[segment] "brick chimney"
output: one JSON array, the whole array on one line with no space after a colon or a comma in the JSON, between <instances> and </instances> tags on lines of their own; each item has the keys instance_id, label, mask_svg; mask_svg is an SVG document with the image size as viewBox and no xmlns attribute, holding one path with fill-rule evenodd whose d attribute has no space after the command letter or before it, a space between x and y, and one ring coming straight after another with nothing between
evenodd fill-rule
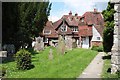
<instances>
[{"instance_id":1,"label":"brick chimney","mask_svg":"<svg viewBox=\"0 0 120 80\"><path fill-rule=\"evenodd\" d=\"M97 12L97 10L98 9L94 8L94 12Z\"/></svg>"},{"instance_id":2,"label":"brick chimney","mask_svg":"<svg viewBox=\"0 0 120 80\"><path fill-rule=\"evenodd\" d=\"M78 16L77 12L75 15L76 16Z\"/></svg>"},{"instance_id":3,"label":"brick chimney","mask_svg":"<svg viewBox=\"0 0 120 80\"><path fill-rule=\"evenodd\" d=\"M72 12L70 10L69 15L72 15Z\"/></svg>"}]
</instances>

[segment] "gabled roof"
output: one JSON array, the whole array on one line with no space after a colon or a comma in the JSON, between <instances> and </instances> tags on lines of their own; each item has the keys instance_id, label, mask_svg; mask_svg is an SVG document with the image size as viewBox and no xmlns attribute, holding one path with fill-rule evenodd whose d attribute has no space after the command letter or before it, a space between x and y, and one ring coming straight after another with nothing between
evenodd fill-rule
<instances>
[{"instance_id":1,"label":"gabled roof","mask_svg":"<svg viewBox=\"0 0 120 80\"><path fill-rule=\"evenodd\" d=\"M92 30L92 26L84 25L80 26L79 27L79 36L92 36L93 35Z\"/></svg>"},{"instance_id":2,"label":"gabled roof","mask_svg":"<svg viewBox=\"0 0 120 80\"><path fill-rule=\"evenodd\" d=\"M104 24L104 20L101 13L99 12L85 12L87 13L83 14L82 19L83 17L86 24L87 22L87 25L94 24L99 25L103 25Z\"/></svg>"},{"instance_id":3,"label":"gabled roof","mask_svg":"<svg viewBox=\"0 0 120 80\"><path fill-rule=\"evenodd\" d=\"M82 16L79 16L75 15L77 16L69 15L65 15L61 18L64 19L65 19L69 26L78 26L78 23L81 17Z\"/></svg>"},{"instance_id":4,"label":"gabled roof","mask_svg":"<svg viewBox=\"0 0 120 80\"><path fill-rule=\"evenodd\" d=\"M68 34L72 35L73 33L73 32L70 27L74 26L78 27L79 32L75 33L74 31L74 35L79 36L77 35L82 36L91 36L93 35L92 30L92 28L93 24L96 29L100 34L102 37L104 26L104 20L101 13L96 11L92 12L86 12L85 15L84 13L82 17L77 15L78 14L72 15L72 12L69 13L69 15L63 15L62 18L57 21L53 23L49 21L47 21L46 26L45 24L44 30L51 30L51 34L44 34L44 36L51 38L57 38L59 34L66 34L70 35ZM65 25L69 26L67 27L67 31L63 33L63 31L62 33L59 27L64 23L62 22L65 22L64 26ZM84 20L82 23L82 19Z\"/></svg>"},{"instance_id":5,"label":"gabled roof","mask_svg":"<svg viewBox=\"0 0 120 80\"><path fill-rule=\"evenodd\" d=\"M67 27L67 31L63 32L59 29L61 28L58 28L57 32L59 33L57 34L72 34L72 30L68 27ZM66 23L65 26L67 26L67 25Z\"/></svg>"},{"instance_id":6,"label":"gabled roof","mask_svg":"<svg viewBox=\"0 0 120 80\"><path fill-rule=\"evenodd\" d=\"M59 19L59 20L53 23L53 25L55 29L62 23L62 19Z\"/></svg>"},{"instance_id":7,"label":"gabled roof","mask_svg":"<svg viewBox=\"0 0 120 80\"><path fill-rule=\"evenodd\" d=\"M87 12L84 14L83 15L81 18L82 19L83 17L84 22L81 21L83 20L80 20L79 25L79 30L80 30L79 34L82 36L92 36L92 27L88 27L93 25L94 25L94 26L98 32L99 32L102 37L103 33L104 25L104 20L101 13L96 11L92 12Z\"/></svg>"},{"instance_id":8,"label":"gabled roof","mask_svg":"<svg viewBox=\"0 0 120 80\"><path fill-rule=\"evenodd\" d=\"M103 33L104 27L100 25L94 25L94 26L98 32L99 32L102 37L103 35Z\"/></svg>"},{"instance_id":9,"label":"gabled roof","mask_svg":"<svg viewBox=\"0 0 120 80\"><path fill-rule=\"evenodd\" d=\"M44 36L52 38L57 38L58 36L58 35L51 21L47 21L47 22L43 30L43 31L46 30L50 30L51 32L51 34L45 34L43 33Z\"/></svg>"},{"instance_id":10,"label":"gabled roof","mask_svg":"<svg viewBox=\"0 0 120 80\"><path fill-rule=\"evenodd\" d=\"M64 20L67 22L68 26L78 26L79 21L81 17L82 16L78 16L77 14L73 16L73 15L69 13L69 15L63 15L62 18L57 21L53 23L53 25L55 28L55 30L58 26L59 28L59 26L63 21Z\"/></svg>"}]
</instances>

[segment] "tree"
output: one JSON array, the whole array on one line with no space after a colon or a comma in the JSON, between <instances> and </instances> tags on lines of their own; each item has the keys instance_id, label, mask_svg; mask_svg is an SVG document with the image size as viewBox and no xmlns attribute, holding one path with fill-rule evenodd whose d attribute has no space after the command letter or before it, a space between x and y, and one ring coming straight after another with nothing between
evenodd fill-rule
<instances>
[{"instance_id":1,"label":"tree","mask_svg":"<svg viewBox=\"0 0 120 80\"><path fill-rule=\"evenodd\" d=\"M8 43L14 44L19 50L20 46L24 46L25 44L29 44L30 46L33 37L35 37L39 36L39 34L42 30L45 24L48 19L49 13L50 15L51 4L49 4L49 2L21 2L22 3L18 2L20 3L3 3L3 31L2 30L3 34L3 43L6 44L10 44Z\"/></svg>"},{"instance_id":2,"label":"tree","mask_svg":"<svg viewBox=\"0 0 120 80\"><path fill-rule=\"evenodd\" d=\"M114 27L114 15L115 11L114 8L114 4L113 4L109 2L108 3L107 9L102 12L105 22L105 28L103 34L103 43L104 51L106 52L110 52L113 45L113 41Z\"/></svg>"},{"instance_id":3,"label":"tree","mask_svg":"<svg viewBox=\"0 0 120 80\"><path fill-rule=\"evenodd\" d=\"M15 16L18 16L18 10L16 9L18 9L17 5L19 4L17 3L12 3L14 2L9 3L7 2L3 2L2 5L2 43L5 44L11 44L9 43L13 44L15 40L15 36L13 36L17 33L18 29L18 23L17 25L18 21L18 17Z\"/></svg>"}]
</instances>

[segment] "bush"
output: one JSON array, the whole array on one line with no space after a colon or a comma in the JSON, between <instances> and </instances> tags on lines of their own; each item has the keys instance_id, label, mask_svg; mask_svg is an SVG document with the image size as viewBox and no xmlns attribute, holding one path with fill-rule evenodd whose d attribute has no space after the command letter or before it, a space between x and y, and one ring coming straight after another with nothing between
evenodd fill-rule
<instances>
[{"instance_id":1,"label":"bush","mask_svg":"<svg viewBox=\"0 0 120 80\"><path fill-rule=\"evenodd\" d=\"M6 68L5 67L1 67L3 68L0 68L0 76L3 76L1 77L5 76L6 72Z\"/></svg>"},{"instance_id":2,"label":"bush","mask_svg":"<svg viewBox=\"0 0 120 80\"><path fill-rule=\"evenodd\" d=\"M15 56L16 60L15 58L16 62L16 65L17 69L22 70L29 69L31 66L31 53L24 49L22 49L18 51Z\"/></svg>"},{"instance_id":3,"label":"bush","mask_svg":"<svg viewBox=\"0 0 120 80\"><path fill-rule=\"evenodd\" d=\"M93 50L100 52L103 52L103 46L94 46L90 49Z\"/></svg>"}]
</instances>

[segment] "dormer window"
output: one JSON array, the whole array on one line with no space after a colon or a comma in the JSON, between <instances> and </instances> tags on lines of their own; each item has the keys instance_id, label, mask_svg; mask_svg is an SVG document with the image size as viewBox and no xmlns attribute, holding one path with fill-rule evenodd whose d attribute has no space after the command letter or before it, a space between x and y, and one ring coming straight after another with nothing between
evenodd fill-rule
<instances>
[{"instance_id":1,"label":"dormer window","mask_svg":"<svg viewBox=\"0 0 120 80\"><path fill-rule=\"evenodd\" d=\"M66 25L62 25L61 28L61 29L62 32L66 32L67 30L67 26Z\"/></svg>"},{"instance_id":2,"label":"dormer window","mask_svg":"<svg viewBox=\"0 0 120 80\"><path fill-rule=\"evenodd\" d=\"M46 34L51 34L51 30L44 30L43 33Z\"/></svg>"},{"instance_id":3,"label":"dormer window","mask_svg":"<svg viewBox=\"0 0 120 80\"><path fill-rule=\"evenodd\" d=\"M72 27L72 31L74 32L78 32L78 27Z\"/></svg>"},{"instance_id":4,"label":"dormer window","mask_svg":"<svg viewBox=\"0 0 120 80\"><path fill-rule=\"evenodd\" d=\"M81 22L84 22L84 18L83 19L82 17Z\"/></svg>"}]
</instances>

